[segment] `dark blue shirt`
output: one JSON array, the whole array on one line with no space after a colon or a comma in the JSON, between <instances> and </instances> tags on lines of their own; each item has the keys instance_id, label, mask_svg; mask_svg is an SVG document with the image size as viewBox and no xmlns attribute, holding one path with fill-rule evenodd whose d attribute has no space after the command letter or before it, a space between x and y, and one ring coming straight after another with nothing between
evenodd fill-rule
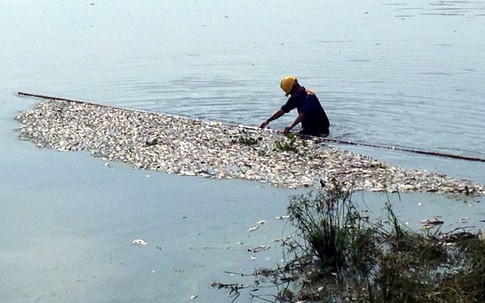
<instances>
[{"instance_id":1,"label":"dark blue shirt","mask_svg":"<svg viewBox=\"0 0 485 303\"><path fill-rule=\"evenodd\" d=\"M304 119L301 121L302 127L301 133L306 134L313 135L328 134L330 125L329 120L319 100L314 93L305 89L304 91L297 96L291 96L281 108L281 110L287 113L296 108L299 114L304 112Z\"/></svg>"}]
</instances>

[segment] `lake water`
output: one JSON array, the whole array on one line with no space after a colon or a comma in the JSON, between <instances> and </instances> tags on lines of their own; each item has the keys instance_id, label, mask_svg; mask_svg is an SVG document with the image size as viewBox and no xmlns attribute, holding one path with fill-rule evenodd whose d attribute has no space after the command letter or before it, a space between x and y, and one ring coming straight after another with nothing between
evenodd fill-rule
<instances>
[{"instance_id":1,"label":"lake water","mask_svg":"<svg viewBox=\"0 0 485 303\"><path fill-rule=\"evenodd\" d=\"M285 74L296 74L302 84L316 91L332 123L330 138L485 158L485 36L481 32L485 25L485 1L306 1L299 3L271 0L221 1L78 1L74 3L49 0L38 2L21 0L4 2L0 15L1 40L0 105L0 217L2 224L0 251L0 294L10 302L189 302L191 294L198 294L198 302L232 301L206 286L217 279L226 280L223 270L248 271L257 266L275 264L281 256L278 247L252 261L246 250L251 245L266 244L282 233L285 224L271 219L284 213L289 196L297 192L250 182L210 180L137 171L123 165L105 167L103 161L82 153L62 153L37 149L30 143L18 141L14 129L21 127L13 118L19 111L31 108L38 100L16 97L18 91L75 99L235 124L257 126L286 101L278 83ZM340 146L404 167L424 169L485 184L485 164L363 147ZM440 196L415 194L402 197L414 211L404 206L400 210L411 221L419 221L429 215L449 216L453 223L466 216L476 221L485 217L484 205L475 201L458 202ZM295 118L291 113L270 124L272 128L283 128ZM263 218L269 221L260 232L248 234L247 229ZM141 237L150 244L146 247L133 247L130 241ZM426 213L417 202L429 207ZM381 202L382 196L368 194Z\"/></svg>"}]
</instances>

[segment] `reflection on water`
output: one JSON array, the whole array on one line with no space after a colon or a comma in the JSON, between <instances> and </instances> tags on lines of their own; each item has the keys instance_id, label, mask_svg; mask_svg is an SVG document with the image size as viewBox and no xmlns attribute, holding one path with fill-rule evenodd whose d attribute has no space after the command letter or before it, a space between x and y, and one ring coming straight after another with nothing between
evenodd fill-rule
<instances>
[{"instance_id":1,"label":"reflection on water","mask_svg":"<svg viewBox=\"0 0 485 303\"><path fill-rule=\"evenodd\" d=\"M417 15L428 15L451 16L458 16L481 17L485 16L485 4L481 1L431 1L427 2L419 1L415 1L412 3L407 2L397 3L386 3L382 4L399 7L393 10L403 14L395 15L395 17L413 17Z\"/></svg>"}]
</instances>

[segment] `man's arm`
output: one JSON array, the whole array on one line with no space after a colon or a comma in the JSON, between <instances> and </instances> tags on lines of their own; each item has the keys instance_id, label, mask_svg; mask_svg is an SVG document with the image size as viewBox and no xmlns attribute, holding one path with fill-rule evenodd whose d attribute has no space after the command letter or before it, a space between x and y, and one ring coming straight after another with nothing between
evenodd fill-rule
<instances>
[{"instance_id":1,"label":"man's arm","mask_svg":"<svg viewBox=\"0 0 485 303\"><path fill-rule=\"evenodd\" d=\"M260 125L260 128L264 128L268 126L270 122L279 118L285 114L286 113L282 110L280 109L276 111L276 112Z\"/></svg>"},{"instance_id":2,"label":"man's arm","mask_svg":"<svg viewBox=\"0 0 485 303\"><path fill-rule=\"evenodd\" d=\"M285 134L289 133L290 130L300 123L303 119L305 115L303 112L301 113L300 113L291 125L286 127L285 128L283 132Z\"/></svg>"}]
</instances>

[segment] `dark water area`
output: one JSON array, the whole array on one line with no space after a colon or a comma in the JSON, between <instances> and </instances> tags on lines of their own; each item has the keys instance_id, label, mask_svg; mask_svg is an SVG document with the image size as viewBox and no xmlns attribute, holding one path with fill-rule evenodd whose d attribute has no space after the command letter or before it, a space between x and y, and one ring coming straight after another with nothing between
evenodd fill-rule
<instances>
[{"instance_id":1,"label":"dark water area","mask_svg":"<svg viewBox=\"0 0 485 303\"><path fill-rule=\"evenodd\" d=\"M257 126L286 101L278 83L283 75L295 74L303 85L316 91L332 123L330 138L485 158L485 34L485 1L306 1L302 3L251 0L226 3L203 1L83 1L71 2L22 0L3 4L0 14L1 35L0 106L0 239L0 294L7 302L161 302L191 302L190 297L196 293L198 302L232 301L208 286L217 279L225 279L224 270L250 272L257 266L273 266L281 259L281 250L271 241L282 234L286 224L273 218L284 213L289 197L297 192L239 180L210 180L134 170L124 165L105 166L104 161L82 153L63 153L39 149L27 142L18 141L15 129L22 126L13 119L19 111L31 108L38 100L16 96L20 91L235 124ZM462 221L478 226L485 217L482 198L458 199L428 194L411 194L392 198L404 220L414 227L429 216L443 216L451 229ZM337 145L406 168L427 170L485 184L485 164L374 148ZM378 211L388 197L367 192L359 197ZM274 247L253 259L246 249L263 243ZM270 124L273 129L282 129L294 119L294 112ZM268 222L252 234L247 230L262 218ZM138 237L147 241L147 247L135 247L130 242Z\"/></svg>"}]
</instances>

